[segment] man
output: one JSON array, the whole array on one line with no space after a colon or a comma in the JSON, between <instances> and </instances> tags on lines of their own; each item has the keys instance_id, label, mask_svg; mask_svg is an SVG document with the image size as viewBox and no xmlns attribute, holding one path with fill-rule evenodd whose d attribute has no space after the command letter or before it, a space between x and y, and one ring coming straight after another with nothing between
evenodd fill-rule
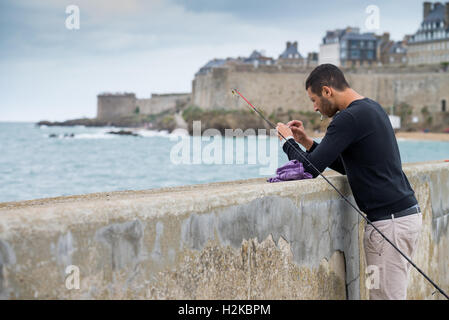
<instances>
[{"instance_id":1,"label":"man","mask_svg":"<svg viewBox=\"0 0 449 320\"><path fill-rule=\"evenodd\" d=\"M334 118L327 128L325 136L319 144L307 136L301 121L293 120L286 124L278 123L277 131L289 140L289 144L283 141L283 149L290 160L295 159L302 162L306 172L311 173L314 178L320 174L298 155L292 142L296 141L305 147L307 151L299 151L321 172L328 167L342 174L346 174L355 200L360 210L367 214L368 219L407 256L411 257L416 247L422 223L422 216L413 191L406 176L402 170L401 161L396 138L388 116L381 106L376 102L359 94L350 87L340 69L330 64L324 64L315 68L306 81L306 90L315 110L326 116ZM375 285L370 290L370 299L406 299L407 281L410 264L369 224L365 227L364 244L367 264L374 271L373 276L379 275L378 289Z\"/></svg>"}]
</instances>

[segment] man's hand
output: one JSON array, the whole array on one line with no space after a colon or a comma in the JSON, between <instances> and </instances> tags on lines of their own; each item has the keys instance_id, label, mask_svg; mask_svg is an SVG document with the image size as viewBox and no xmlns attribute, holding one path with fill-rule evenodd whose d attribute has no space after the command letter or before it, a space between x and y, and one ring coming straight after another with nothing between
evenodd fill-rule
<instances>
[{"instance_id":1,"label":"man's hand","mask_svg":"<svg viewBox=\"0 0 449 320\"><path fill-rule=\"evenodd\" d=\"M296 120L292 120L287 123L287 126L289 126L291 130L296 141L302 144L307 138L304 127L302 121Z\"/></svg>"},{"instance_id":2,"label":"man's hand","mask_svg":"<svg viewBox=\"0 0 449 320\"><path fill-rule=\"evenodd\" d=\"M287 138L289 136L293 136L293 133L291 129L286 125L280 122L277 124L276 130L277 130L279 134L278 136L281 141L282 141L283 137ZM281 135L282 133L282 137Z\"/></svg>"},{"instance_id":3,"label":"man's hand","mask_svg":"<svg viewBox=\"0 0 449 320\"><path fill-rule=\"evenodd\" d=\"M303 122L298 120L292 120L287 123L293 134L295 140L302 145L308 150L312 147L313 143L313 140L309 138L305 132L305 129L303 125Z\"/></svg>"}]
</instances>

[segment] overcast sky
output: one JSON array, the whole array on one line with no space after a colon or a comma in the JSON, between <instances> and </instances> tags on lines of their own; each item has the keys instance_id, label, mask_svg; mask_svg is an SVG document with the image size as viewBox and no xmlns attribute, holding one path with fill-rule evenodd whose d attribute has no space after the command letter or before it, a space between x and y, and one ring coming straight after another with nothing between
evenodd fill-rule
<instances>
[{"instance_id":1,"label":"overcast sky","mask_svg":"<svg viewBox=\"0 0 449 320\"><path fill-rule=\"evenodd\" d=\"M279 0L275 1L253 0L128 0L124 1L104 0L59 1L55 0L0 0L0 121L62 120L96 116L96 95L101 92L135 92L139 98L148 98L153 93L190 92L194 73L212 58L247 56L255 49L264 50L266 55L276 58L285 48L286 41L298 41L300 52L303 56L312 51L319 51L319 44L326 30L354 26L366 32L365 23L368 15L365 11L368 5L377 5L380 11L379 29L373 31L380 34L388 30L394 40L401 40L404 35L413 33L418 29L422 16L422 1L404 0L363 1L359 0L317 1ZM73 4L78 6L80 11L80 30L70 30L66 28L66 7Z\"/></svg>"}]
</instances>

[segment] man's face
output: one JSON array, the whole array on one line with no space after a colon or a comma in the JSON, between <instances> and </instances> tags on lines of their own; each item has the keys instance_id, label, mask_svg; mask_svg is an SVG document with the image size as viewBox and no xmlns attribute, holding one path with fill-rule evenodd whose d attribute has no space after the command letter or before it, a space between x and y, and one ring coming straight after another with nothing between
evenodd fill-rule
<instances>
[{"instance_id":1,"label":"man's face","mask_svg":"<svg viewBox=\"0 0 449 320\"><path fill-rule=\"evenodd\" d=\"M323 96L319 96L312 92L310 86L307 90L307 92L309 97L313 103L313 107L315 112L319 111L322 115L329 117L333 117L338 110L338 109L334 103L329 99Z\"/></svg>"}]
</instances>

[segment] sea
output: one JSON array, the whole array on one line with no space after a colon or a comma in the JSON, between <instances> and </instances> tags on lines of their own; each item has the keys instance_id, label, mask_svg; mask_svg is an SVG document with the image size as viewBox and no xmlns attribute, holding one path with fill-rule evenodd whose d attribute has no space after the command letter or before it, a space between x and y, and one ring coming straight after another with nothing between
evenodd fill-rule
<instances>
[{"instance_id":1,"label":"sea","mask_svg":"<svg viewBox=\"0 0 449 320\"><path fill-rule=\"evenodd\" d=\"M20 201L42 198L124 190L139 190L255 178L268 178L275 175L275 170L289 160L280 147L278 138L274 135L228 136L189 136L184 130L176 130L172 133L140 129L135 131L137 135L121 135L109 133L131 129L110 127L95 128L82 126L66 127L56 127L38 126L33 123L0 122L0 202ZM397 139L402 163L449 159L449 142L429 141L420 141Z\"/></svg>"}]
</instances>

